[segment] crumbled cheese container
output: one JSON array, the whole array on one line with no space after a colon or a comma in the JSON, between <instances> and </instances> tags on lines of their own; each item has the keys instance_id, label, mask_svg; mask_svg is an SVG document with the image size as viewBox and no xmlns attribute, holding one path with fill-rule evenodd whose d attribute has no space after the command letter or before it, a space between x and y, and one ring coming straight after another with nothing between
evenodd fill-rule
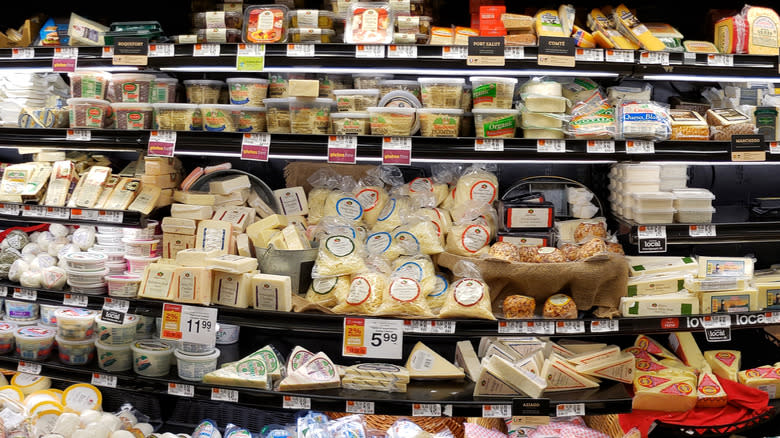
<instances>
[{"instance_id":1,"label":"crumbled cheese container","mask_svg":"<svg viewBox=\"0 0 780 438\"><path fill-rule=\"evenodd\" d=\"M649 224L668 224L673 222L675 210L674 208L660 209L644 209L634 206L632 209L632 220L637 223L646 225Z\"/></svg>"},{"instance_id":2,"label":"crumbled cheese container","mask_svg":"<svg viewBox=\"0 0 780 438\"><path fill-rule=\"evenodd\" d=\"M221 345L225 345L237 343L239 339L240 330L240 326L236 325L219 323L217 327L216 340L216 344Z\"/></svg>"},{"instance_id":3,"label":"crumbled cheese container","mask_svg":"<svg viewBox=\"0 0 780 438\"><path fill-rule=\"evenodd\" d=\"M631 197L633 201L632 205L640 209L668 209L673 207L674 200L675 198L673 194L668 192L632 192Z\"/></svg>"},{"instance_id":4,"label":"crumbled cheese container","mask_svg":"<svg viewBox=\"0 0 780 438\"><path fill-rule=\"evenodd\" d=\"M95 318L97 337L99 341L107 345L119 345L132 343L136 337L137 328L139 323L139 317L135 315L129 314L125 315L124 320L122 324L118 324L114 322L102 320L100 313Z\"/></svg>"},{"instance_id":5,"label":"crumbled cheese container","mask_svg":"<svg viewBox=\"0 0 780 438\"><path fill-rule=\"evenodd\" d=\"M687 188L687 176L682 178L663 178L660 180L659 189L662 191L670 191Z\"/></svg>"},{"instance_id":6,"label":"crumbled cheese container","mask_svg":"<svg viewBox=\"0 0 780 438\"><path fill-rule=\"evenodd\" d=\"M140 284L142 278L138 275L108 275L105 277L108 287L108 295L113 297L124 298L133 298L137 296L138 291ZM124 271L124 264L122 264L122 271Z\"/></svg>"},{"instance_id":7,"label":"crumbled cheese container","mask_svg":"<svg viewBox=\"0 0 780 438\"><path fill-rule=\"evenodd\" d=\"M129 239L125 238L121 240L125 246L126 255L138 257L157 257L161 255L161 247L159 239L141 240Z\"/></svg>"},{"instance_id":8,"label":"crumbled cheese container","mask_svg":"<svg viewBox=\"0 0 780 438\"><path fill-rule=\"evenodd\" d=\"M329 129L330 113L333 100L328 98L312 98L290 97L289 102L290 132L301 134L327 134Z\"/></svg>"},{"instance_id":9,"label":"crumbled cheese container","mask_svg":"<svg viewBox=\"0 0 780 438\"><path fill-rule=\"evenodd\" d=\"M709 191L710 190L694 188L688 189L677 189L672 191L672 193L675 197L674 208L679 209L707 209L712 207L712 202L716 196Z\"/></svg>"},{"instance_id":10,"label":"crumbled cheese container","mask_svg":"<svg viewBox=\"0 0 780 438\"><path fill-rule=\"evenodd\" d=\"M202 104L200 108L204 131L211 132L237 132L241 117L240 105Z\"/></svg>"},{"instance_id":11,"label":"crumbled cheese container","mask_svg":"<svg viewBox=\"0 0 780 438\"><path fill-rule=\"evenodd\" d=\"M475 133L477 138L510 138L515 137L516 130L519 123L520 110L487 108L476 108L472 110L474 118Z\"/></svg>"},{"instance_id":12,"label":"crumbled cheese container","mask_svg":"<svg viewBox=\"0 0 780 438\"><path fill-rule=\"evenodd\" d=\"M496 108L501 109L508 109L512 107L515 86L518 82L516 78L474 76L469 78L472 88L472 104L474 109Z\"/></svg>"},{"instance_id":13,"label":"crumbled cheese container","mask_svg":"<svg viewBox=\"0 0 780 438\"><path fill-rule=\"evenodd\" d=\"M158 377L167 375L170 370L170 364L173 353L172 347L167 343L161 341L151 340L135 341L131 346L133 354L133 368L134 372L140 375L150 377Z\"/></svg>"},{"instance_id":14,"label":"crumbled cheese container","mask_svg":"<svg viewBox=\"0 0 780 438\"><path fill-rule=\"evenodd\" d=\"M84 340L90 338L94 335L94 325L97 312L92 310L80 308L64 308L56 311L55 314L57 321L58 335L66 340Z\"/></svg>"},{"instance_id":15,"label":"crumbled cheese container","mask_svg":"<svg viewBox=\"0 0 780 438\"><path fill-rule=\"evenodd\" d=\"M682 164L662 164L661 167L660 178L687 178L688 165Z\"/></svg>"},{"instance_id":16,"label":"crumbled cheese container","mask_svg":"<svg viewBox=\"0 0 780 438\"><path fill-rule=\"evenodd\" d=\"M413 134L412 130L415 123L416 108L402 107L370 107L366 109L370 115L371 135L400 136L409 136Z\"/></svg>"},{"instance_id":17,"label":"crumbled cheese container","mask_svg":"<svg viewBox=\"0 0 780 438\"><path fill-rule=\"evenodd\" d=\"M38 319L39 315L39 308L38 304L34 302L20 301L10 299L6 299L5 302L6 318L12 321L26 321Z\"/></svg>"},{"instance_id":18,"label":"crumbled cheese container","mask_svg":"<svg viewBox=\"0 0 780 438\"><path fill-rule=\"evenodd\" d=\"M176 93L179 81L175 78L169 78L157 77L152 84L151 101L153 103L174 103L176 100Z\"/></svg>"},{"instance_id":19,"label":"crumbled cheese container","mask_svg":"<svg viewBox=\"0 0 780 438\"><path fill-rule=\"evenodd\" d=\"M463 78L426 78L422 77L418 79L420 87L422 105L427 108L460 108L462 100L463 92L465 81Z\"/></svg>"},{"instance_id":20,"label":"crumbled cheese container","mask_svg":"<svg viewBox=\"0 0 780 438\"><path fill-rule=\"evenodd\" d=\"M139 103L129 103L124 102L120 103L112 103L111 106L115 116L116 125L116 129L121 130L147 130L153 128L154 115L153 107L151 104Z\"/></svg>"},{"instance_id":21,"label":"crumbled cheese container","mask_svg":"<svg viewBox=\"0 0 780 438\"><path fill-rule=\"evenodd\" d=\"M190 342L181 342L180 350L185 354L194 355L199 355L210 354L213 349L213 347L207 344L194 343Z\"/></svg>"},{"instance_id":22,"label":"crumbled cheese container","mask_svg":"<svg viewBox=\"0 0 780 438\"><path fill-rule=\"evenodd\" d=\"M192 104L218 104L220 95L223 87L225 87L225 82L214 80L185 80L184 84L186 91L186 95L187 103Z\"/></svg>"},{"instance_id":23,"label":"crumbled cheese container","mask_svg":"<svg viewBox=\"0 0 780 438\"><path fill-rule=\"evenodd\" d=\"M155 318L150 316L140 315L135 315L139 317L139 322L137 327L136 336L137 339L147 339L153 337L155 330Z\"/></svg>"},{"instance_id":24,"label":"crumbled cheese container","mask_svg":"<svg viewBox=\"0 0 780 438\"><path fill-rule=\"evenodd\" d=\"M286 98L272 98L264 99L264 104L267 108L266 115L267 131L270 133L291 133L290 118L290 112L289 99L285 97Z\"/></svg>"},{"instance_id":25,"label":"crumbled cheese container","mask_svg":"<svg viewBox=\"0 0 780 438\"><path fill-rule=\"evenodd\" d=\"M379 89L374 88L372 89L337 89L332 91L336 102L338 111L341 112L365 112L370 107L375 107L378 105L380 93Z\"/></svg>"},{"instance_id":26,"label":"crumbled cheese container","mask_svg":"<svg viewBox=\"0 0 780 438\"><path fill-rule=\"evenodd\" d=\"M77 341L64 339L60 336L56 336L56 340L58 349L58 355L61 362L67 365L83 365L88 363L94 358L95 352L95 339L91 338Z\"/></svg>"},{"instance_id":27,"label":"crumbled cheese container","mask_svg":"<svg viewBox=\"0 0 780 438\"><path fill-rule=\"evenodd\" d=\"M56 334L56 330L40 326L31 326L19 328L14 332L16 347L16 352L22 359L35 360L43 360L47 358L51 352Z\"/></svg>"},{"instance_id":28,"label":"crumbled cheese container","mask_svg":"<svg viewBox=\"0 0 780 438\"><path fill-rule=\"evenodd\" d=\"M99 271L82 271L67 269L68 279L67 281L69 285L76 285L87 288L92 287L96 287L104 283L104 278L108 273L108 268L104 268Z\"/></svg>"},{"instance_id":29,"label":"crumbled cheese container","mask_svg":"<svg viewBox=\"0 0 780 438\"><path fill-rule=\"evenodd\" d=\"M45 304L41 303L40 306L40 323L44 325L52 326L56 326L56 319L55 312L61 308L61 306Z\"/></svg>"},{"instance_id":30,"label":"crumbled cheese container","mask_svg":"<svg viewBox=\"0 0 780 438\"><path fill-rule=\"evenodd\" d=\"M332 134L341 135L366 135L370 133L370 116L368 113L356 112L338 112L330 114L330 120L331 126L330 130Z\"/></svg>"},{"instance_id":31,"label":"crumbled cheese container","mask_svg":"<svg viewBox=\"0 0 780 438\"><path fill-rule=\"evenodd\" d=\"M622 177L628 179L650 179L654 180L660 178L661 174L661 166L657 165L632 164L622 167Z\"/></svg>"},{"instance_id":32,"label":"crumbled cheese container","mask_svg":"<svg viewBox=\"0 0 780 438\"><path fill-rule=\"evenodd\" d=\"M155 115L155 126L159 129L163 130L184 131L198 131L202 130L202 121L197 104L171 103L153 103Z\"/></svg>"},{"instance_id":33,"label":"crumbled cheese container","mask_svg":"<svg viewBox=\"0 0 780 438\"><path fill-rule=\"evenodd\" d=\"M437 108L421 108L417 109L417 113L420 120L421 135L425 137L459 137L461 120L464 113L462 109L444 108Z\"/></svg>"},{"instance_id":34,"label":"crumbled cheese container","mask_svg":"<svg viewBox=\"0 0 780 438\"><path fill-rule=\"evenodd\" d=\"M151 103L152 82L156 79L154 75L148 74L128 73L126 74L113 74L111 77L107 94L108 99L114 102L141 103Z\"/></svg>"},{"instance_id":35,"label":"crumbled cheese container","mask_svg":"<svg viewBox=\"0 0 780 438\"><path fill-rule=\"evenodd\" d=\"M104 344L98 340L95 344L97 352L98 366L105 371L113 372L126 371L132 369L132 361L133 357L131 348L129 344L115 345Z\"/></svg>"},{"instance_id":36,"label":"crumbled cheese container","mask_svg":"<svg viewBox=\"0 0 780 438\"><path fill-rule=\"evenodd\" d=\"M712 223L712 215L715 213L716 209L712 207L685 209L681 208L677 209L675 215L675 222L697 224Z\"/></svg>"},{"instance_id":37,"label":"crumbled cheese container","mask_svg":"<svg viewBox=\"0 0 780 438\"><path fill-rule=\"evenodd\" d=\"M238 105L263 106L263 100L268 96L269 81L266 79L241 77L239 78L228 78L226 82L229 89L230 103Z\"/></svg>"},{"instance_id":38,"label":"crumbled cheese container","mask_svg":"<svg viewBox=\"0 0 780 438\"><path fill-rule=\"evenodd\" d=\"M633 178L626 178L619 181L621 185L620 187L622 192L655 192L662 191L661 186L662 183L660 179L645 178L641 179Z\"/></svg>"},{"instance_id":39,"label":"crumbled cheese container","mask_svg":"<svg viewBox=\"0 0 780 438\"><path fill-rule=\"evenodd\" d=\"M123 238L122 234L111 234L97 233L96 237L98 244L102 247L122 247L121 240ZM95 252L101 252L100 250Z\"/></svg>"},{"instance_id":40,"label":"crumbled cheese container","mask_svg":"<svg viewBox=\"0 0 780 438\"><path fill-rule=\"evenodd\" d=\"M72 98L67 101L69 109L69 126L72 128L104 128L108 126L111 119L112 110L109 102L104 100L79 98Z\"/></svg>"},{"instance_id":41,"label":"crumbled cheese container","mask_svg":"<svg viewBox=\"0 0 780 438\"><path fill-rule=\"evenodd\" d=\"M18 327L16 323L10 322L0 322L0 354L10 353L14 348L15 341L14 334Z\"/></svg>"},{"instance_id":42,"label":"crumbled cheese container","mask_svg":"<svg viewBox=\"0 0 780 438\"><path fill-rule=\"evenodd\" d=\"M110 75L109 73L97 71L77 71L69 73L71 96L75 98L104 99Z\"/></svg>"},{"instance_id":43,"label":"crumbled cheese container","mask_svg":"<svg viewBox=\"0 0 780 438\"><path fill-rule=\"evenodd\" d=\"M141 275L149 264L154 263L162 257L152 257L132 256L126 255L125 258L127 265L127 273L135 275Z\"/></svg>"},{"instance_id":44,"label":"crumbled cheese container","mask_svg":"<svg viewBox=\"0 0 780 438\"><path fill-rule=\"evenodd\" d=\"M252 133L259 132L265 132L267 129L267 110L265 107L255 106L243 105L239 107L238 132L248 132Z\"/></svg>"},{"instance_id":45,"label":"crumbled cheese container","mask_svg":"<svg viewBox=\"0 0 780 438\"><path fill-rule=\"evenodd\" d=\"M174 353L177 360L177 364L178 374L181 379L200 382L206 374L216 370L218 357L220 356L220 350L216 349L212 349L210 353L202 355L194 355L188 354L182 350L176 349Z\"/></svg>"}]
</instances>

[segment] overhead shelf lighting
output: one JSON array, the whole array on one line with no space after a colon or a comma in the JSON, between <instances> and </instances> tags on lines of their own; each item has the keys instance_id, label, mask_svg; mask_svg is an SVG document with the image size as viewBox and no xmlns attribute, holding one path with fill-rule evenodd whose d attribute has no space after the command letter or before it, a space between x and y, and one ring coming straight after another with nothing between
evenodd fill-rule
<instances>
[{"instance_id":1,"label":"overhead shelf lighting","mask_svg":"<svg viewBox=\"0 0 780 438\"><path fill-rule=\"evenodd\" d=\"M755 82L768 83L780 82L780 78L776 77L723 76L699 75L667 74L650 74L641 76L644 80L657 81L677 81L700 82Z\"/></svg>"}]
</instances>

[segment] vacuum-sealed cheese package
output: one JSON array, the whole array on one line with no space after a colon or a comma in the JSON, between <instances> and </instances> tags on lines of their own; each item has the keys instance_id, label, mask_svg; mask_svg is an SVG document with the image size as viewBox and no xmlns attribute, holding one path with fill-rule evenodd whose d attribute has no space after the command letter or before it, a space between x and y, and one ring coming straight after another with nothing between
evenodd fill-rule
<instances>
[{"instance_id":1,"label":"vacuum-sealed cheese package","mask_svg":"<svg viewBox=\"0 0 780 438\"><path fill-rule=\"evenodd\" d=\"M319 252L312 273L313 278L329 277L349 275L359 272L365 268L365 264L362 255L363 251L362 244L356 239L350 236L339 234L333 234L326 237L320 241Z\"/></svg>"},{"instance_id":2,"label":"vacuum-sealed cheese package","mask_svg":"<svg viewBox=\"0 0 780 438\"><path fill-rule=\"evenodd\" d=\"M351 281L349 276L341 276L339 277L326 277L313 279L305 297L307 301L326 307L332 307L343 301L348 293Z\"/></svg>"},{"instance_id":3,"label":"vacuum-sealed cheese package","mask_svg":"<svg viewBox=\"0 0 780 438\"><path fill-rule=\"evenodd\" d=\"M472 262L460 261L453 267L453 272L457 279L451 285L443 306L438 316L442 318L473 318L495 320L493 313L489 287L482 279L481 274L476 266Z\"/></svg>"},{"instance_id":4,"label":"vacuum-sealed cheese package","mask_svg":"<svg viewBox=\"0 0 780 438\"><path fill-rule=\"evenodd\" d=\"M459 205L471 200L477 200L491 205L498 197L498 180L495 174L487 170L483 167L475 165L467 169L462 176L458 179L455 190L454 204Z\"/></svg>"},{"instance_id":5,"label":"vacuum-sealed cheese package","mask_svg":"<svg viewBox=\"0 0 780 438\"><path fill-rule=\"evenodd\" d=\"M332 309L336 313L358 314L365 315L375 315L382 303L388 287L389 281L387 275L378 271L365 269L358 273L352 276L349 291L344 300Z\"/></svg>"},{"instance_id":6,"label":"vacuum-sealed cheese package","mask_svg":"<svg viewBox=\"0 0 780 438\"><path fill-rule=\"evenodd\" d=\"M416 279L404 276L395 271L387 288L381 305L375 315L400 316L411 316L432 318L434 315L428 306L422 286Z\"/></svg>"},{"instance_id":7,"label":"vacuum-sealed cheese package","mask_svg":"<svg viewBox=\"0 0 780 438\"><path fill-rule=\"evenodd\" d=\"M360 202L349 192L339 190L335 190L330 192L326 200L323 213L325 217L330 216L337 216L355 222L361 221L363 214L363 208Z\"/></svg>"}]
</instances>

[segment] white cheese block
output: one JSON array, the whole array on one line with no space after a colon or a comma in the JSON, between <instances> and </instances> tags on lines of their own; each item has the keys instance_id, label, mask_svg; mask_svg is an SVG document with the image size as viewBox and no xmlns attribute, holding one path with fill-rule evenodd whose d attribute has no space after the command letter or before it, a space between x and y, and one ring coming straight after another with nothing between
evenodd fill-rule
<instances>
[{"instance_id":1,"label":"white cheese block","mask_svg":"<svg viewBox=\"0 0 780 438\"><path fill-rule=\"evenodd\" d=\"M211 181L209 184L209 191L211 194L222 195L228 195L234 192L237 192L243 189L249 189L252 187L248 175L241 175L232 178L216 181Z\"/></svg>"},{"instance_id":2,"label":"white cheese block","mask_svg":"<svg viewBox=\"0 0 780 438\"><path fill-rule=\"evenodd\" d=\"M323 352L318 353L292 374L287 376L279 383L279 391L314 390L319 389L336 388L340 387L341 383L339 374L334 363Z\"/></svg>"},{"instance_id":3,"label":"white cheese block","mask_svg":"<svg viewBox=\"0 0 780 438\"><path fill-rule=\"evenodd\" d=\"M127 209L131 211L137 211L149 215L156 206L158 200L161 195L161 189L158 187L145 185L132 202Z\"/></svg>"},{"instance_id":4,"label":"white cheese block","mask_svg":"<svg viewBox=\"0 0 780 438\"><path fill-rule=\"evenodd\" d=\"M699 293L700 303L700 311L702 314L744 312L761 310L764 306L759 306L759 290L755 288L748 288L740 291L729 291L703 292Z\"/></svg>"},{"instance_id":5,"label":"white cheese block","mask_svg":"<svg viewBox=\"0 0 780 438\"><path fill-rule=\"evenodd\" d=\"M538 376L540 375L542 366L543 366L543 360L541 364L538 364L534 357L528 357L517 362L513 364L517 368Z\"/></svg>"},{"instance_id":6,"label":"white cheese block","mask_svg":"<svg viewBox=\"0 0 780 438\"><path fill-rule=\"evenodd\" d=\"M161 188L176 188L181 181L181 173L169 173L171 174L155 175L150 175L146 174L141 176L141 180L144 185L150 185L155 186Z\"/></svg>"},{"instance_id":7,"label":"white cheese block","mask_svg":"<svg viewBox=\"0 0 780 438\"><path fill-rule=\"evenodd\" d=\"M496 341L491 344L488 348L483 359L483 361L495 355L499 356L503 358L508 361L513 362L520 360L522 357L509 347L504 344L500 341Z\"/></svg>"},{"instance_id":8,"label":"white cheese block","mask_svg":"<svg viewBox=\"0 0 780 438\"><path fill-rule=\"evenodd\" d=\"M566 112L567 106L567 99L560 97L556 97L537 95L529 95L524 98L524 104L528 111L547 113L562 113Z\"/></svg>"},{"instance_id":9,"label":"white cheese block","mask_svg":"<svg viewBox=\"0 0 780 438\"><path fill-rule=\"evenodd\" d=\"M716 257L700 256L698 260L698 277L752 277L754 270L754 262L752 258L724 257Z\"/></svg>"},{"instance_id":10,"label":"white cheese block","mask_svg":"<svg viewBox=\"0 0 780 438\"><path fill-rule=\"evenodd\" d=\"M263 389L267 389L271 387L271 381L270 377L266 372L266 366L262 359L258 358L246 358L236 363L225 366L207 374L203 377L203 382L208 384Z\"/></svg>"},{"instance_id":11,"label":"white cheese block","mask_svg":"<svg viewBox=\"0 0 780 438\"><path fill-rule=\"evenodd\" d=\"M252 257L253 255L252 247L248 235L244 233L238 234L235 238L237 252L239 256L248 257Z\"/></svg>"},{"instance_id":12,"label":"white cheese block","mask_svg":"<svg viewBox=\"0 0 780 438\"><path fill-rule=\"evenodd\" d=\"M286 248L290 250L299 250L310 249L311 245L304 235L303 236L296 225L291 224L284 228L283 228L281 232L285 242Z\"/></svg>"},{"instance_id":13,"label":"white cheese block","mask_svg":"<svg viewBox=\"0 0 780 438\"><path fill-rule=\"evenodd\" d=\"M239 207L223 207L217 208L212 218L214 220L229 222L233 225L233 232L245 232L247 225L248 225L254 222L256 213L254 209L246 207Z\"/></svg>"},{"instance_id":14,"label":"white cheese block","mask_svg":"<svg viewBox=\"0 0 780 438\"><path fill-rule=\"evenodd\" d=\"M620 306L621 312L624 317L653 316L668 316L691 315L699 313L699 300L697 296L684 291L683 292L670 294L632 297L621 297Z\"/></svg>"},{"instance_id":15,"label":"white cheese block","mask_svg":"<svg viewBox=\"0 0 780 438\"><path fill-rule=\"evenodd\" d=\"M464 372L422 343L418 342L410 353L405 366L409 370L411 379L433 380L436 379L463 379L465 376Z\"/></svg>"},{"instance_id":16,"label":"white cheese block","mask_svg":"<svg viewBox=\"0 0 780 438\"><path fill-rule=\"evenodd\" d=\"M227 254L232 238L232 225L228 222L212 220L203 220L198 225L196 237L196 249L207 251L212 250L218 250L220 254Z\"/></svg>"},{"instance_id":17,"label":"white cheese block","mask_svg":"<svg viewBox=\"0 0 780 438\"><path fill-rule=\"evenodd\" d=\"M466 376L476 383L479 376L481 366L478 358L470 341L466 340L457 342L456 347L455 360L455 364L465 370Z\"/></svg>"},{"instance_id":18,"label":"white cheese block","mask_svg":"<svg viewBox=\"0 0 780 438\"><path fill-rule=\"evenodd\" d=\"M249 299L251 278L251 274L238 274L216 271L213 273L212 288L212 303L215 304L239 308L247 308L249 304Z\"/></svg>"},{"instance_id":19,"label":"white cheese block","mask_svg":"<svg viewBox=\"0 0 780 438\"><path fill-rule=\"evenodd\" d=\"M246 273L257 269L258 263L258 259L251 257L246 257L228 254L224 254L206 260L206 266L217 271L228 272L238 274Z\"/></svg>"},{"instance_id":20,"label":"white cheese block","mask_svg":"<svg viewBox=\"0 0 780 438\"><path fill-rule=\"evenodd\" d=\"M193 267L177 266L174 273L174 280L171 295L171 300L182 303L191 303L205 305L210 303L211 297L212 273L210 269L199 267Z\"/></svg>"},{"instance_id":21,"label":"white cheese block","mask_svg":"<svg viewBox=\"0 0 780 438\"><path fill-rule=\"evenodd\" d=\"M150 263L145 269L142 278L138 293L139 297L166 300L171 299L175 273L177 266L175 265L160 263Z\"/></svg>"},{"instance_id":22,"label":"white cheese block","mask_svg":"<svg viewBox=\"0 0 780 438\"><path fill-rule=\"evenodd\" d=\"M179 204L171 204L171 216L175 218L198 220L202 220L211 219L214 213L213 207L210 205L201 205Z\"/></svg>"},{"instance_id":23,"label":"white cheese block","mask_svg":"<svg viewBox=\"0 0 780 438\"><path fill-rule=\"evenodd\" d=\"M307 215L309 210L306 195L302 187L295 187L291 188L288 188L276 190L273 193L281 208L282 213L286 216L296 216Z\"/></svg>"},{"instance_id":24,"label":"white cheese block","mask_svg":"<svg viewBox=\"0 0 780 438\"><path fill-rule=\"evenodd\" d=\"M162 225L161 225L163 232L170 233L188 235L195 235L197 228L197 224L195 220L191 219L172 217L165 217L162 221Z\"/></svg>"},{"instance_id":25,"label":"white cheese block","mask_svg":"<svg viewBox=\"0 0 780 438\"><path fill-rule=\"evenodd\" d=\"M629 278L628 285L627 296L631 297L635 296L656 295L671 293L675 293L685 288L686 273L667 273L669 274L643 275Z\"/></svg>"},{"instance_id":26,"label":"white cheese block","mask_svg":"<svg viewBox=\"0 0 780 438\"><path fill-rule=\"evenodd\" d=\"M180 203L185 204L208 206L214 206L216 203L216 196L208 193L191 192L187 191L175 190L173 194L173 200Z\"/></svg>"},{"instance_id":27,"label":"white cheese block","mask_svg":"<svg viewBox=\"0 0 780 438\"><path fill-rule=\"evenodd\" d=\"M674 257L652 256L626 256L628 262L631 276L677 272L675 273L688 273L695 274L698 272L699 266L695 258L687 257Z\"/></svg>"},{"instance_id":28,"label":"white cheese block","mask_svg":"<svg viewBox=\"0 0 780 438\"><path fill-rule=\"evenodd\" d=\"M288 312L292 310L292 296L291 281L290 277L277 275L265 274L254 274L251 280L252 307L258 309L267 310L284 311Z\"/></svg>"},{"instance_id":29,"label":"white cheese block","mask_svg":"<svg viewBox=\"0 0 780 438\"><path fill-rule=\"evenodd\" d=\"M115 187L110 193L105 202L100 205L103 208L113 210L124 210L128 208L141 190L142 184L138 179L132 178L120 178Z\"/></svg>"},{"instance_id":30,"label":"white cheese block","mask_svg":"<svg viewBox=\"0 0 780 438\"><path fill-rule=\"evenodd\" d=\"M588 364L581 364L576 366L575 369L578 372L595 377L599 377L617 381L629 384L633 382L633 376L635 368L635 356L629 353L620 353L617 355L601 361L592 362Z\"/></svg>"},{"instance_id":31,"label":"white cheese block","mask_svg":"<svg viewBox=\"0 0 780 438\"><path fill-rule=\"evenodd\" d=\"M555 97L562 97L562 83L555 81L549 81L531 80L522 86L522 94L537 94L542 96Z\"/></svg>"},{"instance_id":32,"label":"white cheese block","mask_svg":"<svg viewBox=\"0 0 780 438\"><path fill-rule=\"evenodd\" d=\"M547 386L544 392L552 392L573 390L599 387L599 384L591 379L577 372L572 366L567 364L564 360L557 360L554 356L546 360L541 375L546 378Z\"/></svg>"},{"instance_id":33,"label":"white cheese block","mask_svg":"<svg viewBox=\"0 0 780 438\"><path fill-rule=\"evenodd\" d=\"M191 267L203 267L207 266L207 260L212 259L220 255L219 251L215 250L204 251L196 248L192 248L179 251L176 255L175 262L177 265Z\"/></svg>"},{"instance_id":34,"label":"white cheese block","mask_svg":"<svg viewBox=\"0 0 780 438\"><path fill-rule=\"evenodd\" d=\"M523 394L533 398L539 398L545 390L546 386L546 382L538 376L515 367L509 362L498 356L493 356L487 363L485 367L490 372L509 384L516 389L519 394Z\"/></svg>"},{"instance_id":35,"label":"white cheese block","mask_svg":"<svg viewBox=\"0 0 780 438\"><path fill-rule=\"evenodd\" d=\"M522 395L522 392L514 385L508 381L495 370L482 367L476 381L473 396L481 396L508 397Z\"/></svg>"}]
</instances>

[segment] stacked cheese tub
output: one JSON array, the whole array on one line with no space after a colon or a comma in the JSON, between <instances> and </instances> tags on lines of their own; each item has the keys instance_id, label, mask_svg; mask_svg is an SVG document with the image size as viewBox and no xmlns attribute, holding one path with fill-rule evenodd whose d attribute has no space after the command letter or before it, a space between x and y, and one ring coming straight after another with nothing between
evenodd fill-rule
<instances>
[{"instance_id":1,"label":"stacked cheese tub","mask_svg":"<svg viewBox=\"0 0 780 438\"><path fill-rule=\"evenodd\" d=\"M564 139L563 123L568 101L562 95L562 88L561 83L541 78L535 78L522 85L521 96L523 100L522 125L524 138L543 139Z\"/></svg>"}]
</instances>

